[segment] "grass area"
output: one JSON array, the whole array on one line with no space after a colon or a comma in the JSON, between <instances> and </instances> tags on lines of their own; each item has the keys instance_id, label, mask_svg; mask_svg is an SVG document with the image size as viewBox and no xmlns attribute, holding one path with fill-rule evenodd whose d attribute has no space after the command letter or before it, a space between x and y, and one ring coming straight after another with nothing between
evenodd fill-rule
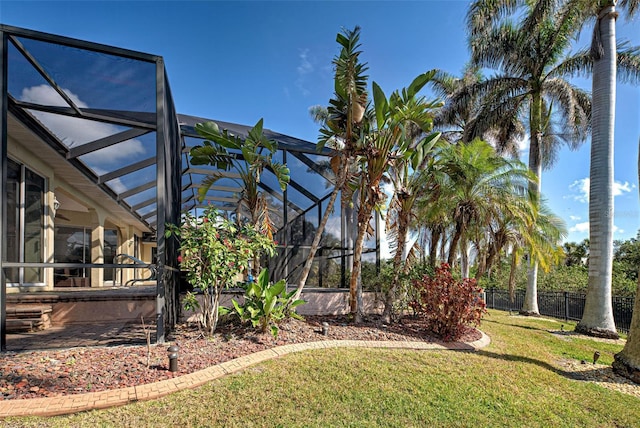
<instances>
[{"instance_id":1,"label":"grass area","mask_svg":"<svg viewBox=\"0 0 640 428\"><path fill-rule=\"evenodd\" d=\"M640 402L638 398L613 391L591 383L573 380L555 364L559 359L568 358L591 361L595 349L601 352L599 363L610 365L614 355L622 346L568 336L561 337L551 334L548 330L560 330L560 321L525 318L491 310L480 327L492 338L492 344L478 352L335 349L293 354L218 380L198 389L181 392L159 400L63 417L47 418L16 418L4 420L5 426L117 426L154 427L163 426L286 427L295 426L316 427L339 426L362 427L422 427L426 426L475 427L523 426L532 427L627 427L640 426ZM572 324L563 322L566 330L574 329Z\"/></svg>"}]
</instances>

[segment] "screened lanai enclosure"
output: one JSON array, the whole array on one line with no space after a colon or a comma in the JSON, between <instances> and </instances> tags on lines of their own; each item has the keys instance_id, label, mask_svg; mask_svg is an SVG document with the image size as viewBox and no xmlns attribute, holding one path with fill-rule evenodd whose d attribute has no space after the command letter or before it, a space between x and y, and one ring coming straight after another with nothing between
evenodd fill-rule
<instances>
[{"instance_id":1,"label":"screened lanai enclosure","mask_svg":"<svg viewBox=\"0 0 640 428\"><path fill-rule=\"evenodd\" d=\"M251 127L218 120L177 114L173 101L163 57L8 26L0 25L0 119L2 164L0 218L0 270L2 277L0 292L0 334L2 351L7 348L7 330L25 325L24 317L10 318L21 313L20 304L63 300L85 302L92 300L89 291L101 296L99 310L109 314L120 310L114 301L130 299L132 287L146 292L152 305L137 314L155 327L155 339L161 343L179 316L180 271L178 262L179 244L175 238L165 238L165 225L179 223L182 212L196 213L212 204L223 214L235 218L248 215L240 202L243 184L232 170L210 188L203 201L197 195L203 179L215 171L212 167L190 165L189 148L203 143L194 129L195 124L211 120L242 139ZM317 153L315 144L265 129L265 137L278 142L276 161L284 163L291 169L291 182L282 192L274 175L266 170L258 185L269 201L270 216L276 228L277 256L266 261L273 279L285 278L290 285L295 285L333 187L327 152ZM346 287L354 229L353 209L338 200L327 225L306 287ZM365 260L379 261L379 240L375 236L366 243ZM113 299L99 292L109 289ZM91 316L77 319L91 323ZM97 313L94 306L84 312ZM212 87L225 82L211 82Z\"/></svg>"}]
</instances>

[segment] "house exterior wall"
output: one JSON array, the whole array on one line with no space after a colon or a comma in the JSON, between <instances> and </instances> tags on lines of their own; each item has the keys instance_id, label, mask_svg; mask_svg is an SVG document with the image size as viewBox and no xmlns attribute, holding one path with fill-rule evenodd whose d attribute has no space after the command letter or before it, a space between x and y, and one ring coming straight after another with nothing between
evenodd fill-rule
<instances>
[{"instance_id":1,"label":"house exterior wall","mask_svg":"<svg viewBox=\"0 0 640 428\"><path fill-rule=\"evenodd\" d=\"M26 149L19 141L9 134L7 147L8 157L30 169L45 179L44 210L43 263L56 263L54 249L56 225L90 229L91 233L91 258L86 262L97 263L104 263L104 229L117 230L118 240L117 254L137 255L144 263L152 263L151 247L142 244L141 239L137 240L138 249L136 250L136 237L141 238L143 233L138 227L112 215L100 202L100 193L96 192L96 198L87 197L77 190L74 185L57 178L53 170L42 157ZM54 291L54 268L45 268L43 272L44 283L36 285L8 285L7 293L47 291ZM76 285L96 287L119 285L121 276L118 272L116 283L109 281L105 282L103 269L93 268L90 274L91 281L78 281ZM149 273L131 269L122 269L122 284L141 275L146 277ZM64 200L56 211L54 208L54 201Z\"/></svg>"}]
</instances>

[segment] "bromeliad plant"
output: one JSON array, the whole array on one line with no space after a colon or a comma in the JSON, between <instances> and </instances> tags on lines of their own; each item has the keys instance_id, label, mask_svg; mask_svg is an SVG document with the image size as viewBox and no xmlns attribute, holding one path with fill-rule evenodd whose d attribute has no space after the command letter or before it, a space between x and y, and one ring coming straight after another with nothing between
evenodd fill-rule
<instances>
[{"instance_id":1,"label":"bromeliad plant","mask_svg":"<svg viewBox=\"0 0 640 428\"><path fill-rule=\"evenodd\" d=\"M189 213L185 214L182 226L168 225L167 236L175 235L179 237L181 242L181 269L187 272L187 281L196 289L202 290L204 297L201 305L192 293L184 302L192 309L200 309L199 323L205 333L211 335L216 328L221 308L219 304L222 290L233 285L237 275L247 271L251 259L259 252L263 252L272 257L275 252L274 240L258 231L251 225L239 225L220 216L215 208L207 207L201 217L196 217Z\"/></svg>"},{"instance_id":2,"label":"bromeliad plant","mask_svg":"<svg viewBox=\"0 0 640 428\"><path fill-rule=\"evenodd\" d=\"M258 278L257 282L252 282L246 285L243 306L233 299L232 302L236 312L243 321L250 321L253 326L257 328L263 333L270 331L274 338L277 338L279 329L277 324L284 319L290 317L298 319L303 319L292 310L306 302L300 299L295 299L296 290L286 293L286 285L285 280L281 280L272 285L269 281L268 269L263 269Z\"/></svg>"}]
</instances>

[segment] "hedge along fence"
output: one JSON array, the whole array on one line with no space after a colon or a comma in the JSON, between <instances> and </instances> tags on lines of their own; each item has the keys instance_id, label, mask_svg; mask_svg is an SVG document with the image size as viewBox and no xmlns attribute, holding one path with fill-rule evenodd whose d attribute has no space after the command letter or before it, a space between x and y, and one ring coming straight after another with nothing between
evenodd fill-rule
<instances>
[{"instance_id":1,"label":"hedge along fence","mask_svg":"<svg viewBox=\"0 0 640 428\"><path fill-rule=\"evenodd\" d=\"M540 315L548 316L561 319L579 321L582 317L586 298L585 294L566 292L538 292L538 303ZM508 290L496 289L485 289L485 299L487 308L512 311L519 311L523 305L525 292L521 290L516 291L514 297L514 303L510 301ZM628 333L630 326L634 302L634 298L628 297L613 296L612 299L613 310L616 327L619 332Z\"/></svg>"}]
</instances>

